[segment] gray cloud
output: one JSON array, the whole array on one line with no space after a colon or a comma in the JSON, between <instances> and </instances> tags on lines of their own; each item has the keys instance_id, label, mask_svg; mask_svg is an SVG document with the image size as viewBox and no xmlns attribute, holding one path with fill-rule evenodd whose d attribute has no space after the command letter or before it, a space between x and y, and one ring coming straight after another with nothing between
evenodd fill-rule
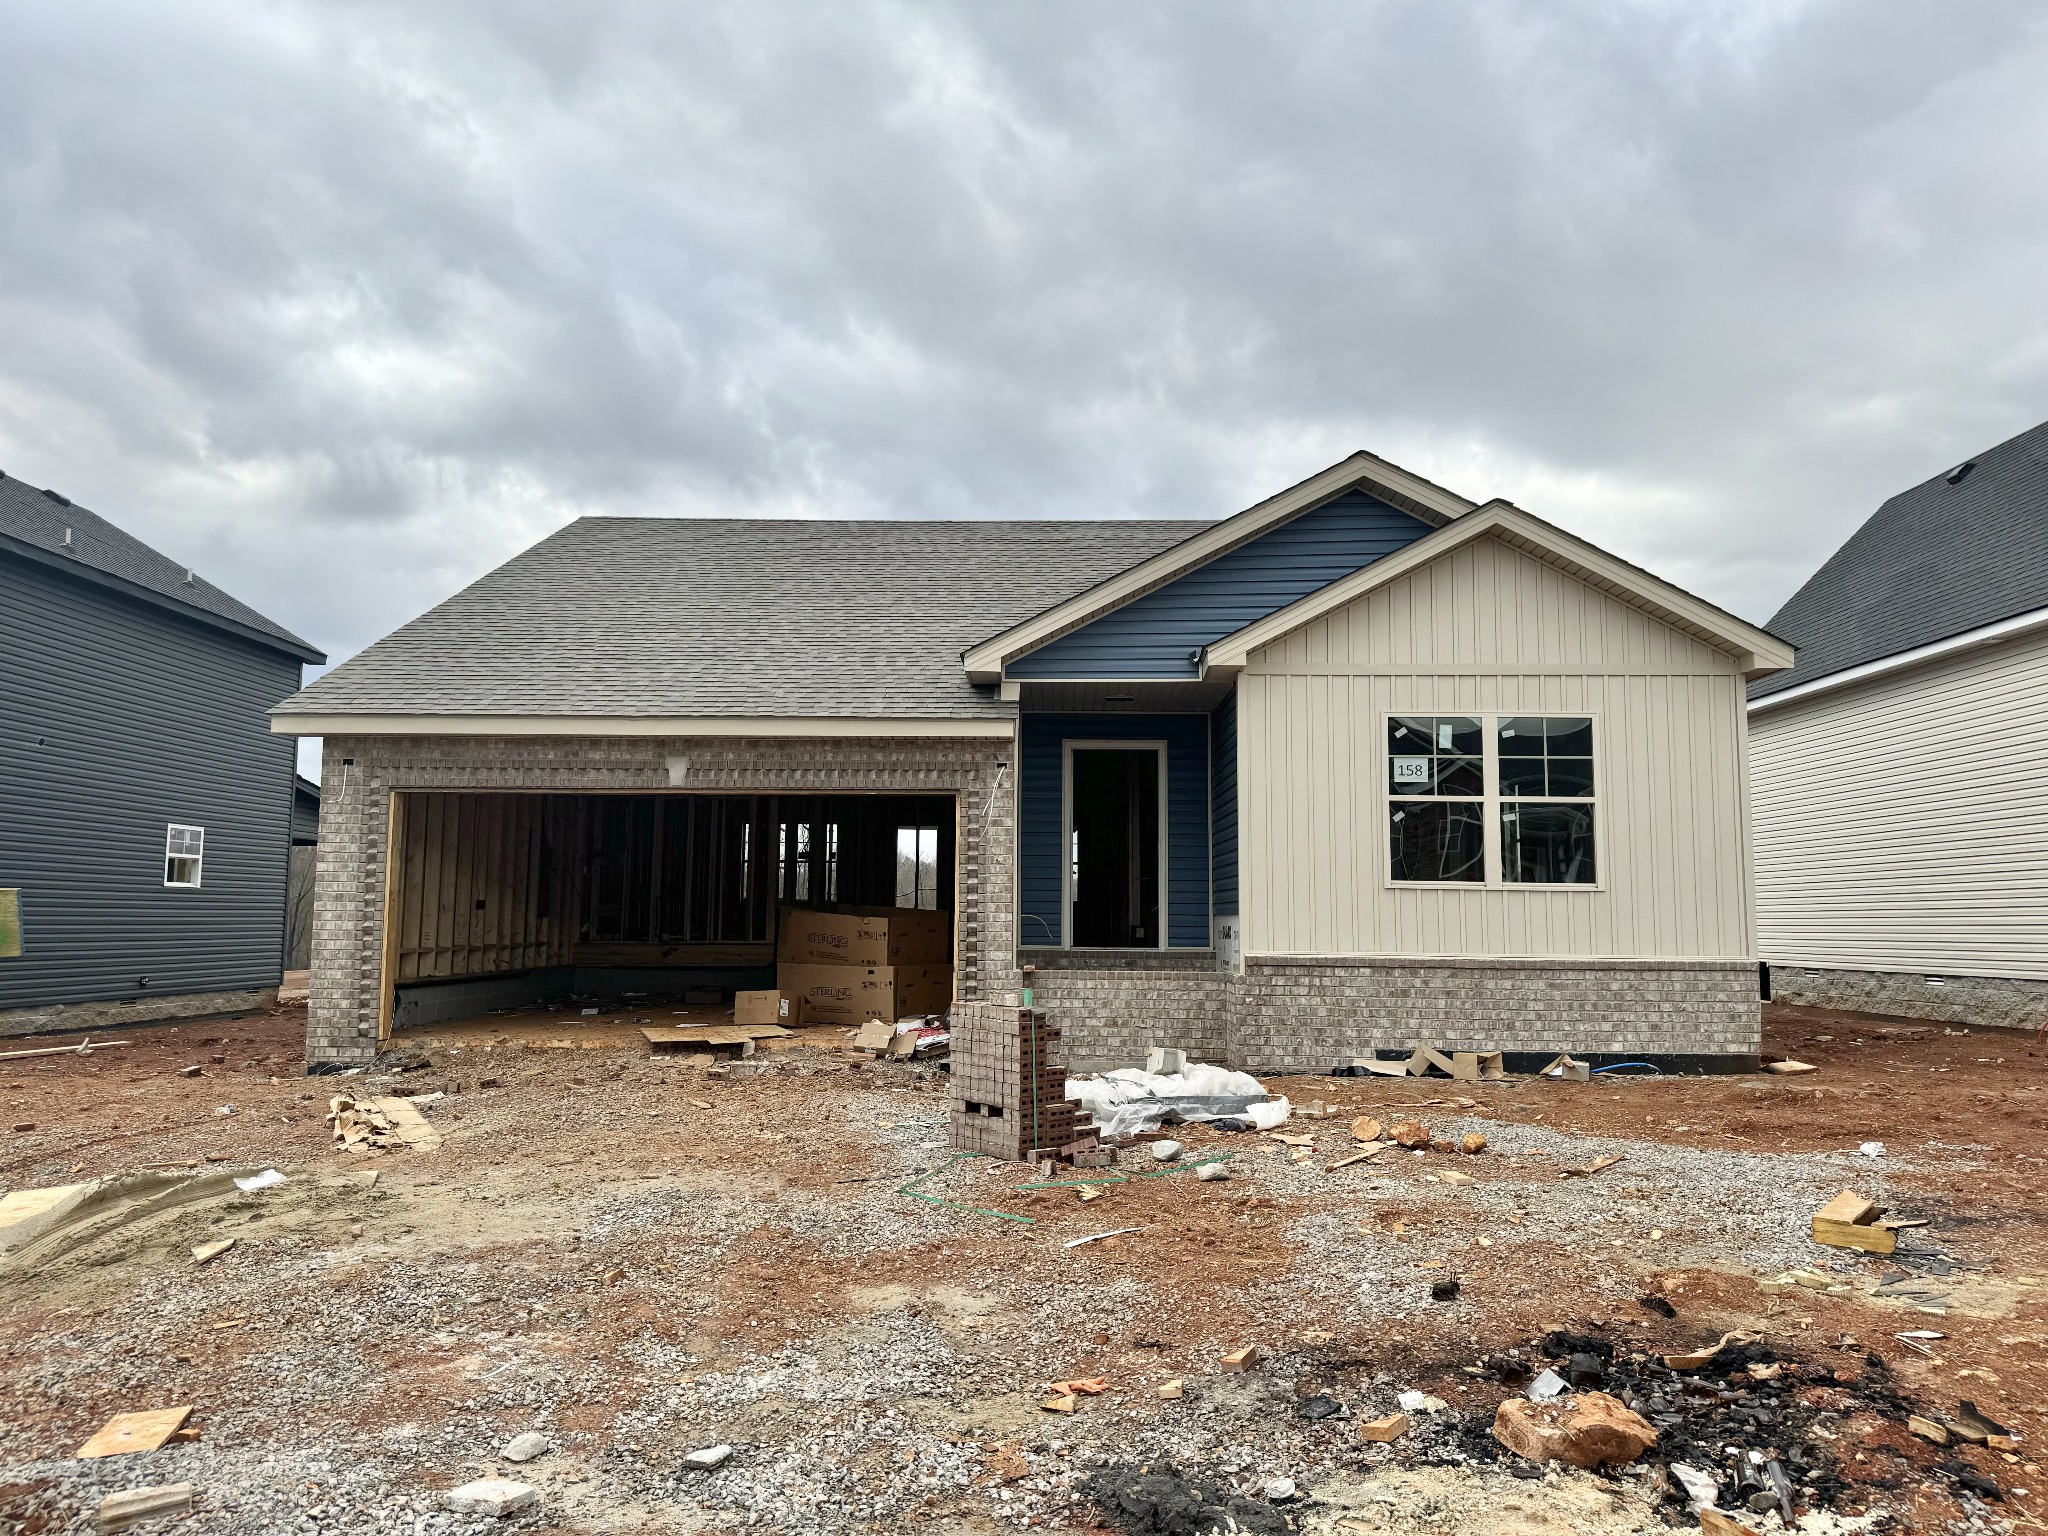
<instances>
[{"instance_id":1,"label":"gray cloud","mask_svg":"<svg viewBox=\"0 0 2048 1536\"><path fill-rule=\"evenodd\" d=\"M1881 497L2048 415L2048 174L2048 16L2024 0L1976 4L1282 3L657 5L93 4L8 7L0 50L0 469L66 490L342 656L581 512L946 516L1222 515L1362 445L1472 495L1504 494L1755 618L1767 614Z\"/></svg>"}]
</instances>

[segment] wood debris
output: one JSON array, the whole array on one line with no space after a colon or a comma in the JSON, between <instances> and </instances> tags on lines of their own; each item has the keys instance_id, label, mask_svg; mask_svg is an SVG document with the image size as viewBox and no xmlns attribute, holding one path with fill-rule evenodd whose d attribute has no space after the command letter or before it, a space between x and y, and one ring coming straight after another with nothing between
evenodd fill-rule
<instances>
[{"instance_id":1,"label":"wood debris","mask_svg":"<svg viewBox=\"0 0 2048 1536\"><path fill-rule=\"evenodd\" d=\"M1406 1433L1412 1422L1408 1414L1396 1412L1361 1424L1361 1438L1368 1443L1390 1443Z\"/></svg>"},{"instance_id":2,"label":"wood debris","mask_svg":"<svg viewBox=\"0 0 2048 1536\"><path fill-rule=\"evenodd\" d=\"M181 1429L193 1411L191 1404L164 1409L116 1414L75 1453L75 1459L92 1459L159 1449Z\"/></svg>"},{"instance_id":3,"label":"wood debris","mask_svg":"<svg viewBox=\"0 0 2048 1536\"><path fill-rule=\"evenodd\" d=\"M96 1508L94 1519L96 1529L102 1532L120 1531L140 1522L191 1510L195 1502L197 1490L192 1483L177 1483L121 1491L106 1496Z\"/></svg>"},{"instance_id":4,"label":"wood debris","mask_svg":"<svg viewBox=\"0 0 2048 1536\"><path fill-rule=\"evenodd\" d=\"M1560 1177L1590 1177L1616 1165L1625 1160L1625 1155L1615 1154L1596 1158L1587 1164L1579 1167L1567 1167L1559 1170Z\"/></svg>"},{"instance_id":5,"label":"wood debris","mask_svg":"<svg viewBox=\"0 0 2048 1536\"><path fill-rule=\"evenodd\" d=\"M1828 1246L1889 1255L1895 1251L1897 1239L1895 1230L1878 1225L1883 1209L1851 1190L1844 1189L1811 1217L1811 1231L1813 1240Z\"/></svg>"},{"instance_id":6,"label":"wood debris","mask_svg":"<svg viewBox=\"0 0 2048 1536\"><path fill-rule=\"evenodd\" d=\"M1817 1066L1791 1059L1784 1059L1778 1061L1766 1062L1762 1064L1764 1072L1776 1075L1804 1075L1820 1070Z\"/></svg>"}]
</instances>

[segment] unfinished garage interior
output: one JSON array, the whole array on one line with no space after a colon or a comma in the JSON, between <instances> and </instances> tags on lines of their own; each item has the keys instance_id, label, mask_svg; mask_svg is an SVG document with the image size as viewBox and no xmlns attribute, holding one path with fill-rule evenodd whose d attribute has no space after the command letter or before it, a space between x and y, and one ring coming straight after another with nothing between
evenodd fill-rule
<instances>
[{"instance_id":1,"label":"unfinished garage interior","mask_svg":"<svg viewBox=\"0 0 2048 1536\"><path fill-rule=\"evenodd\" d=\"M516 1011L693 1003L701 1007L729 1004L736 990L775 988L778 915L786 907L841 911L905 908L952 914L957 880L957 804L953 795L575 794L408 791L394 794L385 921L381 1034Z\"/></svg>"}]
</instances>

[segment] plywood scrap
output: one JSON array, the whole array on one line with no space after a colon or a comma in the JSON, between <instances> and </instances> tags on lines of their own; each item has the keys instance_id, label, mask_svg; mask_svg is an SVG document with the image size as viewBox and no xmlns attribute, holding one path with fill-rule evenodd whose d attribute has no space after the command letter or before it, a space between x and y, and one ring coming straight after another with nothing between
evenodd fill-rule
<instances>
[{"instance_id":1,"label":"plywood scrap","mask_svg":"<svg viewBox=\"0 0 2048 1536\"><path fill-rule=\"evenodd\" d=\"M191 1404L163 1409L116 1414L75 1453L75 1459L93 1459L159 1449L183 1427L193 1411Z\"/></svg>"},{"instance_id":2,"label":"plywood scrap","mask_svg":"<svg viewBox=\"0 0 2048 1536\"><path fill-rule=\"evenodd\" d=\"M1806 1075L1820 1070L1817 1066L1789 1058L1761 1063L1765 1073L1777 1075Z\"/></svg>"},{"instance_id":3,"label":"plywood scrap","mask_svg":"<svg viewBox=\"0 0 2048 1536\"><path fill-rule=\"evenodd\" d=\"M723 1025L679 1027L658 1026L642 1028L640 1032L653 1051L678 1050L703 1051L727 1050L742 1056L752 1055L757 1041L792 1036L794 1032L777 1025Z\"/></svg>"}]
</instances>

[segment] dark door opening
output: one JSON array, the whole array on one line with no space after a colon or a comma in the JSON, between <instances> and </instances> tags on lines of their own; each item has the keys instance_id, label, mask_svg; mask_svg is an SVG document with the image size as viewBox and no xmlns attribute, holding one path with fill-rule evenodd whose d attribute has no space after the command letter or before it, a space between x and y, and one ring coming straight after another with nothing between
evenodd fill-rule
<instances>
[{"instance_id":1,"label":"dark door opening","mask_svg":"<svg viewBox=\"0 0 2048 1536\"><path fill-rule=\"evenodd\" d=\"M1071 751L1071 827L1069 853L1071 904L1071 944L1078 947L1159 947L1161 940L1160 752L1155 748L1087 748L1077 744Z\"/></svg>"}]
</instances>

